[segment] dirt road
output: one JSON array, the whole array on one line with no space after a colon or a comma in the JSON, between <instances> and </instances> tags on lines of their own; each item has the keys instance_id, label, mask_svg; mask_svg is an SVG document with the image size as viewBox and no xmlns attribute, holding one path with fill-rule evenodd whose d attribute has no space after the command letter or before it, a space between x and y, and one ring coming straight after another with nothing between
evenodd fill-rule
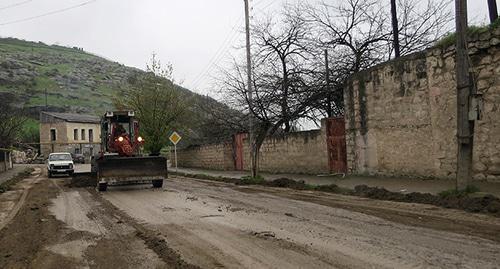
<instances>
[{"instance_id":1,"label":"dirt road","mask_svg":"<svg viewBox=\"0 0 500 269\"><path fill-rule=\"evenodd\" d=\"M498 239L500 228L499 221L495 219L427 206L379 202L363 199L324 194L319 197L314 193L252 187L238 187L231 185L185 178L177 178L168 181L164 192L133 189L107 192L103 197L132 217L165 235L170 245L179 251L187 261L202 267L291 268L406 268L425 267L448 268L452 267L475 268L494 268L500 265L500 243L472 236L407 225L352 211L363 211L359 208L348 210L340 208L345 203L352 206L358 204L367 206L377 214L377 208L391 208L396 212L394 220L405 223L404 217L397 218L398 214L411 213L417 211L422 215L412 215L416 220L434 225L444 225L443 229L457 229L469 234L465 225L450 226L460 218L465 218L464 223L470 222L472 230L483 226L490 230L481 236ZM378 211L388 217L388 212ZM320 200L314 202L309 196ZM435 220L440 215L443 220Z\"/></svg>"},{"instance_id":2,"label":"dirt road","mask_svg":"<svg viewBox=\"0 0 500 269\"><path fill-rule=\"evenodd\" d=\"M396 203L329 194L251 186L245 187L222 183L184 178L172 178L165 182L164 190L152 189L148 186L110 187L108 192L100 194L91 188L67 188L63 179L48 180L44 175L36 174L19 184L15 194L0 195L0 214L9 215L13 208L19 208L18 212L0 232L0 268L192 268L198 266L202 268L460 268L500 268L500 221L496 218L423 205ZM19 205L19 198L26 192L25 202Z\"/></svg>"}]
</instances>

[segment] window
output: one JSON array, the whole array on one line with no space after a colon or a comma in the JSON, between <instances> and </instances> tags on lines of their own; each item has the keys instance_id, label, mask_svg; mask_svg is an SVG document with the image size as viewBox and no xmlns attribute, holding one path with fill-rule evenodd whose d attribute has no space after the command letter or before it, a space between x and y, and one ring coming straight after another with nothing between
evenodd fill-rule
<instances>
[{"instance_id":1,"label":"window","mask_svg":"<svg viewBox=\"0 0 500 269\"><path fill-rule=\"evenodd\" d=\"M81 140L85 140L85 129L82 129L81 132Z\"/></svg>"},{"instance_id":2,"label":"window","mask_svg":"<svg viewBox=\"0 0 500 269\"><path fill-rule=\"evenodd\" d=\"M72 160L72 158L70 154L62 153L64 154L50 154L49 156L49 160L52 161L68 161Z\"/></svg>"},{"instance_id":3,"label":"window","mask_svg":"<svg viewBox=\"0 0 500 269\"><path fill-rule=\"evenodd\" d=\"M74 129L74 140L77 141L78 139L78 129Z\"/></svg>"},{"instance_id":4,"label":"window","mask_svg":"<svg viewBox=\"0 0 500 269\"><path fill-rule=\"evenodd\" d=\"M50 132L50 137L51 141L56 141L56 131L55 129L51 129Z\"/></svg>"},{"instance_id":5,"label":"window","mask_svg":"<svg viewBox=\"0 0 500 269\"><path fill-rule=\"evenodd\" d=\"M93 129L89 129L89 135L88 133L89 137L89 142L93 142Z\"/></svg>"}]
</instances>

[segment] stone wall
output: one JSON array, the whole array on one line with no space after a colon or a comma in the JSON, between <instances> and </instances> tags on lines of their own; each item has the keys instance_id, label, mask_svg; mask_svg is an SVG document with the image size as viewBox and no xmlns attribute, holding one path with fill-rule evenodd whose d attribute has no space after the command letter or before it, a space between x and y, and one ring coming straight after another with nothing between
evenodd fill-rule
<instances>
[{"instance_id":1,"label":"stone wall","mask_svg":"<svg viewBox=\"0 0 500 269\"><path fill-rule=\"evenodd\" d=\"M437 47L382 64L354 75L349 81L344 91L346 118L346 131L349 171L355 174L376 174L392 176L406 175L411 176L446 178L455 178L457 149L456 138L456 110L455 55L454 46L444 48ZM474 179L482 180L500 181L500 50L500 28L494 31L478 34L472 38L469 45L470 57L475 75L478 92L483 94L484 104L483 119L476 122L474 140Z\"/></svg>"},{"instance_id":2,"label":"stone wall","mask_svg":"<svg viewBox=\"0 0 500 269\"><path fill-rule=\"evenodd\" d=\"M324 127L320 130L314 130L290 133L285 135L279 135L267 138L261 147L259 159L259 167L260 171L274 173L287 173L316 174L329 173L328 159L326 141L326 136ZM249 148L244 146L244 157L250 156ZM250 170L250 163L245 160L244 165L246 170ZM248 146L248 141L244 139L244 144Z\"/></svg>"},{"instance_id":3,"label":"stone wall","mask_svg":"<svg viewBox=\"0 0 500 269\"><path fill-rule=\"evenodd\" d=\"M325 128L324 122L321 129L317 130L298 132L270 137L266 139L261 148L259 159L259 163L260 171L274 173L293 173L314 174L329 173ZM198 146L178 151L178 165L181 167L192 167L219 170L235 170L235 149L232 141L220 144ZM244 169L248 171L250 167L250 154L248 144L248 139L243 139L243 159Z\"/></svg>"},{"instance_id":4,"label":"stone wall","mask_svg":"<svg viewBox=\"0 0 500 269\"><path fill-rule=\"evenodd\" d=\"M232 142L225 142L227 143L204 145L198 146L194 146L187 149L177 151L178 163L178 167L186 167L201 168L217 170L234 170L234 164ZM175 165L172 161L171 165Z\"/></svg>"}]
</instances>

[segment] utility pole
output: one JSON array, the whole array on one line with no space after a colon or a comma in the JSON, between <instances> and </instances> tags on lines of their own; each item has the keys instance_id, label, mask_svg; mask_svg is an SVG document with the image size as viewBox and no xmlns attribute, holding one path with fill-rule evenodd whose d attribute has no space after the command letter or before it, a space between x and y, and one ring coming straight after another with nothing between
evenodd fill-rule
<instances>
[{"instance_id":1,"label":"utility pole","mask_svg":"<svg viewBox=\"0 0 500 269\"><path fill-rule=\"evenodd\" d=\"M391 11L392 21L393 39L393 43L395 54L395 58L401 57L400 56L400 51L399 36L399 32L397 16L396 4L396 0L391 0Z\"/></svg>"},{"instance_id":2,"label":"utility pole","mask_svg":"<svg viewBox=\"0 0 500 269\"><path fill-rule=\"evenodd\" d=\"M327 115L329 118L332 117L332 104L331 95L332 93L330 87L330 74L328 56L328 50L326 49L324 50L325 60L325 75L326 83L327 103Z\"/></svg>"},{"instance_id":3,"label":"utility pole","mask_svg":"<svg viewBox=\"0 0 500 269\"><path fill-rule=\"evenodd\" d=\"M456 20L456 32L457 36L456 43L456 71L457 93L457 142L458 146L457 159L457 165L456 186L457 190L462 190L466 188L472 176L473 134L474 136L474 122L469 120L469 106L471 96L475 93L471 77L467 46L467 4L466 0L455 0Z\"/></svg>"},{"instance_id":4,"label":"utility pole","mask_svg":"<svg viewBox=\"0 0 500 269\"><path fill-rule=\"evenodd\" d=\"M257 175L257 157L255 153L255 147L253 129L253 117L252 112L253 100L252 87L251 64L251 60L250 37L250 23L249 8L249 4L248 0L244 0L245 8L245 19L246 41L247 67L247 87L249 103L249 141L251 158L251 175L254 179Z\"/></svg>"},{"instance_id":5,"label":"utility pole","mask_svg":"<svg viewBox=\"0 0 500 269\"><path fill-rule=\"evenodd\" d=\"M48 106L47 91L47 88L45 88L45 109L47 112Z\"/></svg>"},{"instance_id":6,"label":"utility pole","mask_svg":"<svg viewBox=\"0 0 500 269\"><path fill-rule=\"evenodd\" d=\"M496 21L498 17L498 12L497 7L496 0L488 0L488 4L489 12L490 22L492 23Z\"/></svg>"}]
</instances>

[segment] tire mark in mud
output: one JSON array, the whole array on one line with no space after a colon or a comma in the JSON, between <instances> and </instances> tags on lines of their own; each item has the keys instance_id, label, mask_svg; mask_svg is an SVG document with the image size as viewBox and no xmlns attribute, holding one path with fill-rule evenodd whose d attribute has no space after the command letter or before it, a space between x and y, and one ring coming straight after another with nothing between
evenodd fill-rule
<instances>
[{"instance_id":1,"label":"tire mark in mud","mask_svg":"<svg viewBox=\"0 0 500 269\"><path fill-rule=\"evenodd\" d=\"M438 230L479 237L497 242L500 242L500 225L496 222L491 222L496 218L480 215L483 218L471 219L472 214L465 212L456 212L456 210L439 208L427 205L415 205L416 208L410 209L411 204L402 204L397 202L372 200L368 198L359 198L335 194L313 193L307 191L285 190L272 188L246 187L233 186L234 190L245 193L264 193L294 200L309 202L325 206L344 209L377 217L390 221L412 226L427 228ZM462 218L458 221L452 217L438 215L439 212L455 212L459 216L468 216L468 219ZM429 207L430 209L422 210ZM490 221L481 220L486 219Z\"/></svg>"},{"instance_id":2,"label":"tire mark in mud","mask_svg":"<svg viewBox=\"0 0 500 269\"><path fill-rule=\"evenodd\" d=\"M60 231L64 229L64 223L56 219L49 211L49 200L57 196L59 190L51 187L49 181L45 179L36 188L32 188L28 191L26 202L21 208L15 218L0 233L0 268L73 268L77 266L73 260L57 255L45 250L45 247L59 242L61 235Z\"/></svg>"},{"instance_id":3,"label":"tire mark in mud","mask_svg":"<svg viewBox=\"0 0 500 269\"><path fill-rule=\"evenodd\" d=\"M41 174L41 169L39 168L35 168L35 170L32 174L28 179L33 179L27 184L29 184L27 187L23 188L22 192L23 192L20 198L13 208L12 210L5 219L0 221L0 231L15 218L15 217L24 204L28 195L29 190L31 189L34 183L36 183ZM25 181L26 179L22 180Z\"/></svg>"},{"instance_id":4,"label":"tire mark in mud","mask_svg":"<svg viewBox=\"0 0 500 269\"><path fill-rule=\"evenodd\" d=\"M154 251L167 266L167 268L192 269L199 269L200 267L188 263L182 258L180 254L169 246L167 241L160 235L162 234L147 228L125 213L106 200L92 188L86 188L89 192L95 199L95 200L104 205L103 210L106 214L118 216L119 220L133 227L136 231L135 235L143 240L148 247L149 248Z\"/></svg>"}]
</instances>

